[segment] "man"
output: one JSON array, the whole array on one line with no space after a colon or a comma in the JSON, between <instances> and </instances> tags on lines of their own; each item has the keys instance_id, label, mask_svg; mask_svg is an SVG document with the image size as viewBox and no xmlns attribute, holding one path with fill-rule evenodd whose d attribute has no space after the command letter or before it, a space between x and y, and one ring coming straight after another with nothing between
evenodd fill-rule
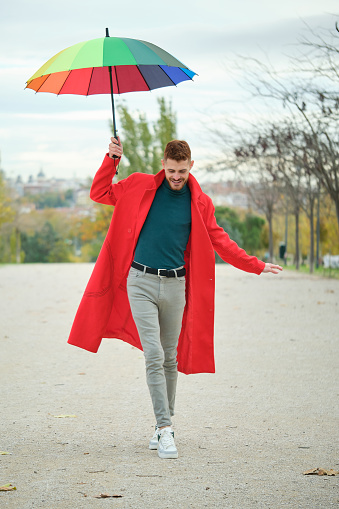
<instances>
[{"instance_id":1,"label":"man","mask_svg":"<svg viewBox=\"0 0 339 509\"><path fill-rule=\"evenodd\" d=\"M103 337L119 338L144 350L147 380L156 420L156 430L149 444L149 449L157 449L160 458L178 458L178 452L175 445L171 419L174 413L178 369L185 373L214 372L213 334L214 322L214 278L215 266L214 249L227 262L242 270L258 274L265 272L278 273L283 267L261 261L242 250L215 221L213 204L190 173L193 163L190 149L186 141L174 140L167 144L162 162L162 170L156 175L133 173L128 178L111 184L123 151L120 139L111 138L109 151L94 178L90 195L94 201L115 206L112 222L77 313L68 342L96 353Z\"/></svg>"}]
</instances>

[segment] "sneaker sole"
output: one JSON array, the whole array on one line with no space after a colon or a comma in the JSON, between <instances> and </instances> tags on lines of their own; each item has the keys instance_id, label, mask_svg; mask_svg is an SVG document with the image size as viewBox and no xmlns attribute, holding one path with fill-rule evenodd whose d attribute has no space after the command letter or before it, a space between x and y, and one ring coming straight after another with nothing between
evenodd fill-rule
<instances>
[{"instance_id":1,"label":"sneaker sole","mask_svg":"<svg viewBox=\"0 0 339 509\"><path fill-rule=\"evenodd\" d=\"M152 450L157 450L158 446L158 443L155 444L149 443L149 449Z\"/></svg>"},{"instance_id":2,"label":"sneaker sole","mask_svg":"<svg viewBox=\"0 0 339 509\"><path fill-rule=\"evenodd\" d=\"M178 457L178 452L174 453L168 453L162 452L158 450L158 454L159 458L164 459L177 459Z\"/></svg>"}]
</instances>

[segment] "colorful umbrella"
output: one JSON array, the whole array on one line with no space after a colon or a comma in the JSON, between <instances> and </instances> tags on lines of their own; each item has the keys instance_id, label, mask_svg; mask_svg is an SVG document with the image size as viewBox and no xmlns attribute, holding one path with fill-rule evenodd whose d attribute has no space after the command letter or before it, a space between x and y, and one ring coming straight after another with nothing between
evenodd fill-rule
<instances>
[{"instance_id":1,"label":"colorful umbrella","mask_svg":"<svg viewBox=\"0 0 339 509\"><path fill-rule=\"evenodd\" d=\"M27 82L26 88L32 89L38 92L48 92L58 94L74 94L78 95L111 94L114 136L116 137L116 127L113 94L121 94L126 92L151 90L163 87L173 86L183 81L190 80L197 74L167 52L151 43L135 39L126 38L110 37L106 27L106 37L96 39L76 44L59 52L44 64Z\"/></svg>"}]
</instances>

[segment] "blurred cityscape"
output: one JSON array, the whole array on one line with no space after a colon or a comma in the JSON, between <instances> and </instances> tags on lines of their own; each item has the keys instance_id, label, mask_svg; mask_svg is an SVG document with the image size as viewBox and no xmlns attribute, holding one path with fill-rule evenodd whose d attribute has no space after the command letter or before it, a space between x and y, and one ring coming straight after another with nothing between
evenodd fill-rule
<instances>
[{"instance_id":1,"label":"blurred cityscape","mask_svg":"<svg viewBox=\"0 0 339 509\"><path fill-rule=\"evenodd\" d=\"M50 201L49 205L54 208L71 208L75 213L74 208L81 215L89 215L90 211L93 207L93 203L89 196L90 183L89 179L69 178L47 178L42 168L36 176L30 175L26 181L19 175L16 179L4 177L6 185L12 192L12 196L15 201L25 197L30 198L42 195L48 196ZM28 213L35 209L39 209L39 202L23 200L19 208L20 213Z\"/></svg>"},{"instance_id":2,"label":"blurred cityscape","mask_svg":"<svg viewBox=\"0 0 339 509\"><path fill-rule=\"evenodd\" d=\"M73 178L47 178L42 168L36 175L30 175L26 181L20 176L14 179L5 177L5 181L8 188L12 190L14 199L45 194L51 195L64 193L69 205L72 209L77 208L84 211L93 208L93 203L89 197L89 193L91 182L89 178L85 179ZM248 189L241 181L231 181L207 182L205 178L205 182L201 186L202 190L210 196L215 206L224 206L248 209L250 205ZM35 208L34 202L29 205L23 205L20 210L22 213L29 212Z\"/></svg>"},{"instance_id":3,"label":"blurred cityscape","mask_svg":"<svg viewBox=\"0 0 339 509\"><path fill-rule=\"evenodd\" d=\"M0 172L6 192L6 198L11 212L0 228L0 262L68 262L95 261L102 245L113 211L112 207L99 205L90 199L91 178L51 178L46 176L42 168L36 174L24 179L19 175L15 178L7 178L4 170ZM253 187L239 180L217 180L216 175L211 173L211 182L204 176L202 190L210 196L216 208L217 221L238 244L249 252L265 260L272 259L269 250L269 231L264 209L259 202L254 199ZM293 214L286 215L283 208L275 216L273 241L274 247L273 260L293 265L295 261ZM322 206L321 235L320 239L323 257L316 261L318 265L335 268L339 263L338 257L329 255L335 227L335 216L332 209L332 220L328 212L332 207L325 199ZM308 263L309 237L308 222L306 216L301 218L300 227L301 263ZM216 262L223 261L216 255Z\"/></svg>"}]
</instances>

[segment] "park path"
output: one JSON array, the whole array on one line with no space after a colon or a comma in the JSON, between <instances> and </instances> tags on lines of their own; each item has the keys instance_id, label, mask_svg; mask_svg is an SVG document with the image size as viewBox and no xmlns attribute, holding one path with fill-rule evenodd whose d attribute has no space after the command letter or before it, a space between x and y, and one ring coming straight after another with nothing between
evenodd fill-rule
<instances>
[{"instance_id":1,"label":"park path","mask_svg":"<svg viewBox=\"0 0 339 509\"><path fill-rule=\"evenodd\" d=\"M80 509L109 507L132 509L194 508L277 509L283 508L326 509L339 506L338 476L305 476L302 472L317 467L339 470L338 443L338 391L339 281L302 275L287 271L277 276L247 274L225 265L217 265L215 345L217 374L180 375L174 424L179 460L160 460L155 452L147 449L154 422L145 379L143 353L117 340L104 340L98 354L91 354L66 344L72 321L93 265L89 264L51 264L46 265L10 265L0 267L0 396L0 450L11 454L0 456L0 486L10 482L17 487L16 492L0 492L0 508L20 509ZM94 498L102 493L120 496L107 499Z\"/></svg>"}]
</instances>

